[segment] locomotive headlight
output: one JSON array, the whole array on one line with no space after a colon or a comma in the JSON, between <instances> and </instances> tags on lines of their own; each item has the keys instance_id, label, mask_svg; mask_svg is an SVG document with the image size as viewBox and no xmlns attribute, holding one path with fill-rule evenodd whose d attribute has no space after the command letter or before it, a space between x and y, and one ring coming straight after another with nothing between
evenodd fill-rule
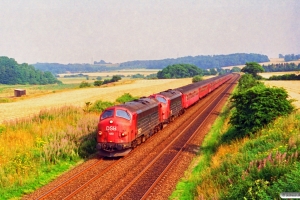
<instances>
[{"instance_id":1,"label":"locomotive headlight","mask_svg":"<svg viewBox=\"0 0 300 200\"><path fill-rule=\"evenodd\" d=\"M125 131L121 133L122 138L123 137L127 135Z\"/></svg>"},{"instance_id":2,"label":"locomotive headlight","mask_svg":"<svg viewBox=\"0 0 300 200\"><path fill-rule=\"evenodd\" d=\"M109 123L112 124L113 122L113 120L110 120Z\"/></svg>"},{"instance_id":3,"label":"locomotive headlight","mask_svg":"<svg viewBox=\"0 0 300 200\"><path fill-rule=\"evenodd\" d=\"M98 131L98 135L101 136L102 135L102 131Z\"/></svg>"}]
</instances>

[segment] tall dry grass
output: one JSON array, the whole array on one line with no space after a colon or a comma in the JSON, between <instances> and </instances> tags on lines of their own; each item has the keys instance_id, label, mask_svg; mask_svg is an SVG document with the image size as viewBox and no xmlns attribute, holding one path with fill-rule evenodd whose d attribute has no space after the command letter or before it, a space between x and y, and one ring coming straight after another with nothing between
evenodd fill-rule
<instances>
[{"instance_id":1,"label":"tall dry grass","mask_svg":"<svg viewBox=\"0 0 300 200\"><path fill-rule=\"evenodd\" d=\"M224 143L219 145L210 162L210 166L202 170L196 180L197 184L197 192L198 198L208 199L212 197L224 199L236 199L237 197L255 199L275 198L279 195L278 190L285 191L289 188L300 188L298 183L292 177L289 183L282 184L292 173L300 177L300 171L296 167L300 162L300 138L299 134L300 128L299 122L300 116L298 111L287 117L281 117L270 124L255 135L228 143Z\"/></svg>"},{"instance_id":2,"label":"tall dry grass","mask_svg":"<svg viewBox=\"0 0 300 200\"><path fill-rule=\"evenodd\" d=\"M12 120L1 125L0 130L0 186L2 189L14 186L21 186L31 179L39 177L41 165L52 165L64 160L77 160L87 156L93 151L95 138L95 133L98 120L98 114L86 113L80 108L76 107L62 107L60 108L54 108L47 110L43 110L38 114L30 118Z\"/></svg>"}]
</instances>

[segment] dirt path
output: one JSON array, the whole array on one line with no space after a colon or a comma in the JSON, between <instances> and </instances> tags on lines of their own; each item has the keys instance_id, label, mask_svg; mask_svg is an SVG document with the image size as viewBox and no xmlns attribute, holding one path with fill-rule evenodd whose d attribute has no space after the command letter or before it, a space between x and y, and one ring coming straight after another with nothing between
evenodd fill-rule
<instances>
[{"instance_id":1,"label":"dirt path","mask_svg":"<svg viewBox=\"0 0 300 200\"><path fill-rule=\"evenodd\" d=\"M41 96L18 101L9 103L0 103L0 123L6 120L11 120L13 119L27 117L34 114L38 113L40 110L55 107L60 107L66 105L71 105L84 107L85 102L94 102L97 100L101 100L114 102L116 98L119 97L125 93L129 93L134 96L147 96L154 93L169 89L178 87L192 83L190 77L188 79L174 79L152 80L138 80L132 84L120 85L111 87L101 88L87 88L70 91L54 93Z\"/></svg>"}]
</instances>

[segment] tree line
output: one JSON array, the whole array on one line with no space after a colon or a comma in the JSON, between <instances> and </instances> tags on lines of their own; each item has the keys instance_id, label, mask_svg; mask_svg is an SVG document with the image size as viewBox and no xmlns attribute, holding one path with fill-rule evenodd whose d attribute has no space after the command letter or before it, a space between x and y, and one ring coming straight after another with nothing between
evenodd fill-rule
<instances>
[{"instance_id":1,"label":"tree line","mask_svg":"<svg viewBox=\"0 0 300 200\"><path fill-rule=\"evenodd\" d=\"M269 80L300 80L300 74L296 75L297 74L285 74L283 75L274 75L270 77L269 76Z\"/></svg>"},{"instance_id":2,"label":"tree line","mask_svg":"<svg viewBox=\"0 0 300 200\"><path fill-rule=\"evenodd\" d=\"M300 69L300 64L296 65L295 63L279 63L281 64L277 64L263 65L261 66L264 68L265 72L274 72L291 71L299 71Z\"/></svg>"},{"instance_id":3,"label":"tree line","mask_svg":"<svg viewBox=\"0 0 300 200\"><path fill-rule=\"evenodd\" d=\"M283 56L282 54L279 54L279 58L284 58L285 63L286 62L299 60L300 58L300 54L297 55L293 54L288 54Z\"/></svg>"},{"instance_id":4,"label":"tree line","mask_svg":"<svg viewBox=\"0 0 300 200\"><path fill-rule=\"evenodd\" d=\"M222 55L215 55L209 56L211 55L188 56L174 59L152 60L140 61L132 61L121 63L120 66L126 68L131 67L138 68L157 69L161 69L166 66L180 63L184 63L194 65L201 69L205 69L218 68L227 66L240 65L244 64L247 62L268 62L269 60L266 55L257 54L235 53L236 54Z\"/></svg>"},{"instance_id":5,"label":"tree line","mask_svg":"<svg viewBox=\"0 0 300 200\"><path fill-rule=\"evenodd\" d=\"M184 63L194 65L202 69L208 69L219 68L227 66L241 65L247 62L268 62L269 60L266 55L257 54L235 53L236 54L222 55L209 55L189 56L177 58L171 58L159 60L140 60L124 62L119 64L114 67L110 67L109 63L102 61L102 65L80 64L71 64L47 63L40 63L34 64L35 68L44 71L49 71L53 73L53 74L57 74L69 72L73 73L84 72L91 72L106 71L126 69L135 69L139 68L152 69L162 69L169 65Z\"/></svg>"},{"instance_id":6,"label":"tree line","mask_svg":"<svg viewBox=\"0 0 300 200\"><path fill-rule=\"evenodd\" d=\"M217 74L221 75L232 72L239 72L240 70L241 69L237 67L233 67L231 70L227 69L223 69L219 68L215 69L214 68L206 70L207 69L201 69L194 65L188 64L173 64L175 65L170 65L163 69L157 73L157 78L160 79L182 78L185 78L198 76L217 75ZM200 78L198 77L194 80L198 80Z\"/></svg>"},{"instance_id":7,"label":"tree line","mask_svg":"<svg viewBox=\"0 0 300 200\"><path fill-rule=\"evenodd\" d=\"M199 75L203 75L203 70L194 65L186 64L176 64L174 65L170 65L165 68L157 73L157 78L160 79L181 78L194 77L194 76Z\"/></svg>"},{"instance_id":8,"label":"tree line","mask_svg":"<svg viewBox=\"0 0 300 200\"><path fill-rule=\"evenodd\" d=\"M57 80L58 79L54 77L52 73L48 71L44 72L40 70L36 70L33 66L26 64L28 63L19 64L12 58L4 57L6 56L1 56L0 59L0 83L3 84L12 84L10 85L19 84L41 84L43 85L48 84L61 83L61 81Z\"/></svg>"}]
</instances>

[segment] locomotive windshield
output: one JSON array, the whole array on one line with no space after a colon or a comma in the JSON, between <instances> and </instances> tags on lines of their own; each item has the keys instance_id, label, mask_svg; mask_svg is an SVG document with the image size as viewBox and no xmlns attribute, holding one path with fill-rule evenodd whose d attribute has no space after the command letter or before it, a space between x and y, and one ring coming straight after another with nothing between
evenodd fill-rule
<instances>
[{"instance_id":1,"label":"locomotive windshield","mask_svg":"<svg viewBox=\"0 0 300 200\"><path fill-rule=\"evenodd\" d=\"M111 117L115 116L114 115L114 110L105 110L103 114L101 116L101 120Z\"/></svg>"},{"instance_id":2,"label":"locomotive windshield","mask_svg":"<svg viewBox=\"0 0 300 200\"><path fill-rule=\"evenodd\" d=\"M131 118L130 114L126 111L122 110L118 110L117 109L116 114L117 117L126 118L124 119L130 120Z\"/></svg>"},{"instance_id":3,"label":"locomotive windshield","mask_svg":"<svg viewBox=\"0 0 300 200\"><path fill-rule=\"evenodd\" d=\"M158 96L156 96L156 99L160 102L166 104L167 103L165 98Z\"/></svg>"}]
</instances>

